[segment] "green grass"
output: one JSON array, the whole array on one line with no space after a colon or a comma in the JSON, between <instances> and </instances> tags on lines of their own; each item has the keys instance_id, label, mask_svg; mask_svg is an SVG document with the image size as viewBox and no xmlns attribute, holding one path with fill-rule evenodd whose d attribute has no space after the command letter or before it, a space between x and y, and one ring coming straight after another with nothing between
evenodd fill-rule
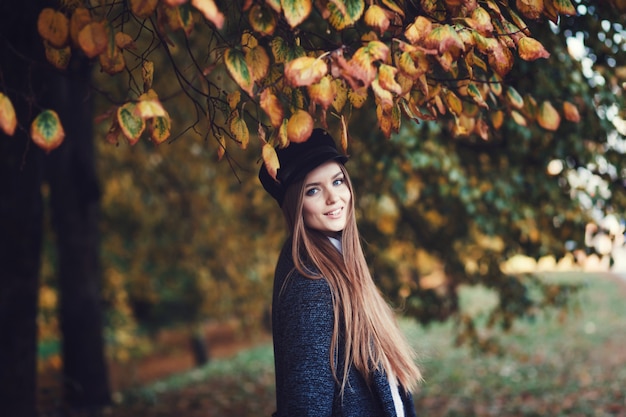
<instances>
[{"instance_id":1,"label":"green grass","mask_svg":"<svg viewBox=\"0 0 626 417\"><path fill-rule=\"evenodd\" d=\"M409 320L402 320L402 328L420 353L420 363L426 380L414 397L419 416L478 416L626 416L626 397L623 390L626 385L626 292L625 285L598 275L584 274L549 275L546 279L562 279L584 283L584 289L575 296L574 302L564 318L555 311L546 311L529 320L517 321L510 334L497 334L505 355L478 355L468 347L454 347L454 326L448 322L424 328ZM124 403L134 414L141 413L146 416L174 413L179 416L192 415L195 409L203 410L212 416L269 416L274 409L273 354L269 343L241 353L229 360L217 360L202 368L159 382L127 395ZM461 296L464 310L478 316L486 314L494 301L493 294L483 288L467 288ZM150 413L148 405L164 414Z\"/></svg>"}]
</instances>

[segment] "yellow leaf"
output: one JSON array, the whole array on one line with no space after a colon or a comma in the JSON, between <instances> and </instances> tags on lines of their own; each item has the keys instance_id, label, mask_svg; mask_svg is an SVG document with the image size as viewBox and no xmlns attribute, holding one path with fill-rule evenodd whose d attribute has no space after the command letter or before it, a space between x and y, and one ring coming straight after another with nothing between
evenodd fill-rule
<instances>
[{"instance_id":1,"label":"yellow leaf","mask_svg":"<svg viewBox=\"0 0 626 417\"><path fill-rule=\"evenodd\" d=\"M45 8L38 14L37 27L38 31L41 37L49 42L52 47L59 48L64 47L67 43L69 39L69 21L66 16L62 13L50 8Z\"/></svg>"},{"instance_id":2,"label":"yellow leaf","mask_svg":"<svg viewBox=\"0 0 626 417\"><path fill-rule=\"evenodd\" d=\"M333 88L335 92L335 96L332 105L337 112L341 112L347 100L348 96L348 92L347 87L344 80L340 79L333 79Z\"/></svg>"},{"instance_id":3,"label":"yellow leaf","mask_svg":"<svg viewBox=\"0 0 626 417\"><path fill-rule=\"evenodd\" d=\"M284 113L283 108L280 102L276 96L268 89L264 89L260 96L260 105L264 112L269 116L271 125L275 128L279 127L283 123Z\"/></svg>"},{"instance_id":4,"label":"yellow leaf","mask_svg":"<svg viewBox=\"0 0 626 417\"><path fill-rule=\"evenodd\" d=\"M285 118L277 131L277 139L280 147L283 148L289 145L289 141L287 129L288 123L288 119Z\"/></svg>"},{"instance_id":5,"label":"yellow leaf","mask_svg":"<svg viewBox=\"0 0 626 417\"><path fill-rule=\"evenodd\" d=\"M342 113L341 118L341 135L340 139L342 149L345 155L346 153L347 155L348 145L348 137L349 139L348 132L347 124L345 118L345 117Z\"/></svg>"},{"instance_id":6,"label":"yellow leaf","mask_svg":"<svg viewBox=\"0 0 626 417\"><path fill-rule=\"evenodd\" d=\"M532 61L541 58L548 58L550 55L540 42L533 38L527 37L519 39L518 46L519 57L527 61Z\"/></svg>"},{"instance_id":7,"label":"yellow leaf","mask_svg":"<svg viewBox=\"0 0 626 417\"><path fill-rule=\"evenodd\" d=\"M247 148L249 141L249 131L247 125L243 119L239 114L238 110L234 110L234 111L230 118L229 127L230 131L238 142L240 147L243 149Z\"/></svg>"},{"instance_id":8,"label":"yellow leaf","mask_svg":"<svg viewBox=\"0 0 626 417\"><path fill-rule=\"evenodd\" d=\"M84 26L80 31L78 37L78 42L80 47L89 58L93 58L105 51L108 45L108 29L104 22L93 22Z\"/></svg>"},{"instance_id":9,"label":"yellow leaf","mask_svg":"<svg viewBox=\"0 0 626 417\"><path fill-rule=\"evenodd\" d=\"M220 12L215 3L214 0L191 0L191 4L197 9L201 12L206 19L214 24L217 29L222 29L224 22L224 15Z\"/></svg>"},{"instance_id":10,"label":"yellow leaf","mask_svg":"<svg viewBox=\"0 0 626 417\"><path fill-rule=\"evenodd\" d=\"M481 34L485 36L489 36L493 32L494 28L492 24L491 17L485 9L481 7L477 7L471 14L471 18L467 19L469 26L476 30Z\"/></svg>"},{"instance_id":11,"label":"yellow leaf","mask_svg":"<svg viewBox=\"0 0 626 417\"><path fill-rule=\"evenodd\" d=\"M449 51L458 51L463 50L464 44L454 28L450 25L444 24L446 25L441 25L435 26L429 34L427 34L424 40L424 44L427 48L436 50L442 53Z\"/></svg>"},{"instance_id":12,"label":"yellow leaf","mask_svg":"<svg viewBox=\"0 0 626 417\"><path fill-rule=\"evenodd\" d=\"M392 125L391 116L391 111L385 111L381 105L377 105L376 108L377 119L378 125L383 134L386 139L389 139L391 135L391 129Z\"/></svg>"},{"instance_id":13,"label":"yellow leaf","mask_svg":"<svg viewBox=\"0 0 626 417\"><path fill-rule=\"evenodd\" d=\"M361 108L367 99L368 91L365 87L357 90L350 89L348 92L348 98L351 104L356 108Z\"/></svg>"},{"instance_id":14,"label":"yellow leaf","mask_svg":"<svg viewBox=\"0 0 626 417\"><path fill-rule=\"evenodd\" d=\"M388 28L390 24L390 20L388 16L386 11L381 7L373 3L366 11L364 16L364 20L367 25L377 30L381 37Z\"/></svg>"},{"instance_id":15,"label":"yellow leaf","mask_svg":"<svg viewBox=\"0 0 626 417\"><path fill-rule=\"evenodd\" d=\"M15 110L13 105L11 101L7 96L0 92L0 128L5 134L12 137L14 133L17 126L17 120Z\"/></svg>"},{"instance_id":16,"label":"yellow leaf","mask_svg":"<svg viewBox=\"0 0 626 417\"><path fill-rule=\"evenodd\" d=\"M561 119L559 114L549 101L544 101L539 107L537 117L537 121L539 125L543 128L547 130L553 131L557 130L560 124Z\"/></svg>"},{"instance_id":17,"label":"yellow leaf","mask_svg":"<svg viewBox=\"0 0 626 417\"><path fill-rule=\"evenodd\" d=\"M501 127L504 121L504 112L500 110L491 113L490 116L493 127L497 130Z\"/></svg>"},{"instance_id":18,"label":"yellow leaf","mask_svg":"<svg viewBox=\"0 0 626 417\"><path fill-rule=\"evenodd\" d=\"M573 104L567 101L566 100L563 104L563 112L566 119L567 120L571 122L578 123L580 120L580 115L577 107Z\"/></svg>"},{"instance_id":19,"label":"yellow leaf","mask_svg":"<svg viewBox=\"0 0 626 417\"><path fill-rule=\"evenodd\" d=\"M378 69L378 81L381 87L399 96L402 92L402 87L398 83L395 78L398 70L394 67L386 64L381 64Z\"/></svg>"},{"instance_id":20,"label":"yellow leaf","mask_svg":"<svg viewBox=\"0 0 626 417\"><path fill-rule=\"evenodd\" d=\"M386 111L390 111L393 104L393 96L391 92L381 87L378 77L371 83L372 90L376 99L377 104Z\"/></svg>"},{"instance_id":21,"label":"yellow leaf","mask_svg":"<svg viewBox=\"0 0 626 417\"><path fill-rule=\"evenodd\" d=\"M92 22L91 14L87 8L80 7L75 9L70 19L70 35L72 42L75 46L79 46L78 36L81 30L88 24Z\"/></svg>"},{"instance_id":22,"label":"yellow leaf","mask_svg":"<svg viewBox=\"0 0 626 417\"><path fill-rule=\"evenodd\" d=\"M523 115L521 115L518 111L514 110L512 111L511 112L511 117L512 115L514 121L519 125L525 127L527 126L527 122Z\"/></svg>"},{"instance_id":23,"label":"yellow leaf","mask_svg":"<svg viewBox=\"0 0 626 417\"><path fill-rule=\"evenodd\" d=\"M304 56L288 62L285 65L284 73L287 80L292 86L307 86L317 82L328 73L328 66L324 60L312 57Z\"/></svg>"},{"instance_id":24,"label":"yellow leaf","mask_svg":"<svg viewBox=\"0 0 626 417\"><path fill-rule=\"evenodd\" d=\"M229 94L228 93L227 100L230 109L233 110L237 107L240 102L241 96L241 94L239 90L237 90L233 92Z\"/></svg>"},{"instance_id":25,"label":"yellow leaf","mask_svg":"<svg viewBox=\"0 0 626 417\"><path fill-rule=\"evenodd\" d=\"M456 94L452 91L445 89L443 95L444 93L444 100L449 110L454 114L458 116L462 112L463 108L462 102Z\"/></svg>"},{"instance_id":26,"label":"yellow leaf","mask_svg":"<svg viewBox=\"0 0 626 417\"><path fill-rule=\"evenodd\" d=\"M332 76L326 75L328 76L323 77L319 82L311 85L307 88L309 96L314 103L321 105L323 109L327 109L334 101L336 93L335 90L335 85L332 80Z\"/></svg>"},{"instance_id":27,"label":"yellow leaf","mask_svg":"<svg viewBox=\"0 0 626 417\"><path fill-rule=\"evenodd\" d=\"M150 133L150 138L155 145L157 145L163 142L169 138L171 129L170 124L170 117L156 117L149 120L148 129Z\"/></svg>"},{"instance_id":28,"label":"yellow leaf","mask_svg":"<svg viewBox=\"0 0 626 417\"><path fill-rule=\"evenodd\" d=\"M288 24L293 28L297 26L301 23L308 17L312 10L312 0L281 0L281 4L283 12Z\"/></svg>"},{"instance_id":29,"label":"yellow leaf","mask_svg":"<svg viewBox=\"0 0 626 417\"><path fill-rule=\"evenodd\" d=\"M323 13L328 13L326 20L330 23L332 27L339 31L351 26L355 24L361 17L365 7L364 0L332 0L328 2L326 11ZM290 0L293 1L300 1L298 0Z\"/></svg>"},{"instance_id":30,"label":"yellow leaf","mask_svg":"<svg viewBox=\"0 0 626 417\"><path fill-rule=\"evenodd\" d=\"M289 119L287 125L287 134L290 142L298 143L305 142L311 135L314 126L313 119L309 113L298 108Z\"/></svg>"},{"instance_id":31,"label":"yellow leaf","mask_svg":"<svg viewBox=\"0 0 626 417\"><path fill-rule=\"evenodd\" d=\"M149 93L155 92L151 89L148 93L141 94L143 95L139 97L139 100L134 109L134 113L135 115L144 119L147 119L155 117L167 117L167 112L166 112L158 98Z\"/></svg>"},{"instance_id":32,"label":"yellow leaf","mask_svg":"<svg viewBox=\"0 0 626 417\"><path fill-rule=\"evenodd\" d=\"M259 45L258 45L253 48L246 51L245 58L249 69L252 75L253 80L258 82L266 77L268 73L270 64L270 59L264 47Z\"/></svg>"},{"instance_id":33,"label":"yellow leaf","mask_svg":"<svg viewBox=\"0 0 626 417\"><path fill-rule=\"evenodd\" d=\"M135 16L140 17L138 18L144 19L150 17L155 11L157 6L158 0L130 0L131 10Z\"/></svg>"},{"instance_id":34,"label":"yellow leaf","mask_svg":"<svg viewBox=\"0 0 626 417\"><path fill-rule=\"evenodd\" d=\"M418 16L413 23L408 26L404 34L411 44L416 45L429 34L432 30L432 22L424 16Z\"/></svg>"},{"instance_id":35,"label":"yellow leaf","mask_svg":"<svg viewBox=\"0 0 626 417\"><path fill-rule=\"evenodd\" d=\"M276 151L269 143L265 143L262 148L262 158L266 167L267 171L272 178L277 181L276 177L278 169L280 168L280 164L277 156Z\"/></svg>"}]
</instances>

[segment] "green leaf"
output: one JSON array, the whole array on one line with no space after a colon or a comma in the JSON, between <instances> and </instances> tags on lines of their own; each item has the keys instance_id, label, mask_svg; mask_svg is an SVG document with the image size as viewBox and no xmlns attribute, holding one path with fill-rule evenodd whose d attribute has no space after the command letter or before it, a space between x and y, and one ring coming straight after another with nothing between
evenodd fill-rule
<instances>
[{"instance_id":1,"label":"green leaf","mask_svg":"<svg viewBox=\"0 0 626 417\"><path fill-rule=\"evenodd\" d=\"M144 119L135 115L136 111L135 109L136 103L128 102L118 108L117 115L118 122L124 134L127 138L130 144L134 145L139 139L146 127L146 123Z\"/></svg>"},{"instance_id":2,"label":"green leaf","mask_svg":"<svg viewBox=\"0 0 626 417\"><path fill-rule=\"evenodd\" d=\"M242 90L246 91L251 96L253 96L253 86L254 82L252 76L245 59L243 52L237 49L231 48L224 53L224 60L229 74Z\"/></svg>"},{"instance_id":3,"label":"green leaf","mask_svg":"<svg viewBox=\"0 0 626 417\"><path fill-rule=\"evenodd\" d=\"M34 119L31 125L31 138L38 146L48 152L49 152L57 147L63 142L65 135L63 127L56 112L52 110L44 110Z\"/></svg>"},{"instance_id":4,"label":"green leaf","mask_svg":"<svg viewBox=\"0 0 626 417\"><path fill-rule=\"evenodd\" d=\"M150 137L153 142L158 145L168 139L170 135L171 126L169 117L155 117L150 119L149 123Z\"/></svg>"},{"instance_id":5,"label":"green leaf","mask_svg":"<svg viewBox=\"0 0 626 417\"><path fill-rule=\"evenodd\" d=\"M509 86L507 89L507 99L510 105L516 109L521 109L524 105L524 101L520 94L519 94L515 88Z\"/></svg>"},{"instance_id":6,"label":"green leaf","mask_svg":"<svg viewBox=\"0 0 626 417\"><path fill-rule=\"evenodd\" d=\"M250 9L248 17L250 24L253 30L264 35L272 35L276 29L277 23L275 12L270 8L265 5L256 4Z\"/></svg>"},{"instance_id":7,"label":"green leaf","mask_svg":"<svg viewBox=\"0 0 626 417\"><path fill-rule=\"evenodd\" d=\"M328 20L333 27L338 30L341 30L352 25L357 22L363 13L365 8L364 0L343 0L345 1L329 2L327 7L330 14Z\"/></svg>"}]
</instances>

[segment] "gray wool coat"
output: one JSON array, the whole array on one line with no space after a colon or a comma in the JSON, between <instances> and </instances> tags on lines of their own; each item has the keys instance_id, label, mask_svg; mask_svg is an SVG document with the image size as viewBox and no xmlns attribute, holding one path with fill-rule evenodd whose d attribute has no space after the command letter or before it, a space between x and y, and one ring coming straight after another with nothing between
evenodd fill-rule
<instances>
[{"instance_id":1,"label":"gray wool coat","mask_svg":"<svg viewBox=\"0 0 626 417\"><path fill-rule=\"evenodd\" d=\"M272 417L395 417L396 413L387 375L377 372L370 376L371 382L369 388L364 377L354 367L350 368L343 398L340 393L340 388L333 377L329 361L334 318L329 283L324 279L312 280L301 275L295 270L291 255L291 242L287 241L282 250L276 267L273 296L272 325L275 360L277 410ZM410 393L399 387L406 417L416 417L413 401ZM343 368L343 350L340 345L337 368L339 373Z\"/></svg>"}]
</instances>

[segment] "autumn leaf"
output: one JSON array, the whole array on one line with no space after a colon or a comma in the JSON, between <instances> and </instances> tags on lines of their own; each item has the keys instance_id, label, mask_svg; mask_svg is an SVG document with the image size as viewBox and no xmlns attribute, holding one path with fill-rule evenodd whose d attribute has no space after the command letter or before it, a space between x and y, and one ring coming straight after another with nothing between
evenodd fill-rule
<instances>
[{"instance_id":1,"label":"autumn leaf","mask_svg":"<svg viewBox=\"0 0 626 417\"><path fill-rule=\"evenodd\" d=\"M369 26L377 30L381 37L388 28L390 24L390 20L388 16L386 11L381 7L375 4L374 4L369 7L365 13L364 18L365 23Z\"/></svg>"},{"instance_id":2,"label":"autumn leaf","mask_svg":"<svg viewBox=\"0 0 626 417\"><path fill-rule=\"evenodd\" d=\"M118 108L117 113L117 121L123 133L131 145L134 145L139 139L146 127L145 119L137 115L136 104L132 102L128 102Z\"/></svg>"},{"instance_id":3,"label":"autumn leaf","mask_svg":"<svg viewBox=\"0 0 626 417\"><path fill-rule=\"evenodd\" d=\"M284 116L284 112L281 104L277 97L273 94L269 88L262 91L259 103L264 112L269 116L271 125L276 128L282 124Z\"/></svg>"},{"instance_id":4,"label":"autumn leaf","mask_svg":"<svg viewBox=\"0 0 626 417\"><path fill-rule=\"evenodd\" d=\"M108 29L105 22L100 21L94 22L85 25L78 35L78 42L81 49L89 58L93 58L105 51L108 45Z\"/></svg>"},{"instance_id":5,"label":"autumn leaf","mask_svg":"<svg viewBox=\"0 0 626 417\"><path fill-rule=\"evenodd\" d=\"M376 103L383 109L386 111L390 110L393 104L393 96L389 90L383 88L380 84L380 78L378 77L372 81L371 86L373 92L376 99Z\"/></svg>"},{"instance_id":6,"label":"autumn leaf","mask_svg":"<svg viewBox=\"0 0 626 417\"><path fill-rule=\"evenodd\" d=\"M310 137L313 130L314 123L310 114L304 110L298 109L292 115L289 119L287 125L287 135L290 142L298 143L305 142Z\"/></svg>"},{"instance_id":7,"label":"autumn leaf","mask_svg":"<svg viewBox=\"0 0 626 417\"><path fill-rule=\"evenodd\" d=\"M227 95L227 101L230 109L233 110L239 105L241 98L241 94L240 90L236 90Z\"/></svg>"},{"instance_id":8,"label":"autumn leaf","mask_svg":"<svg viewBox=\"0 0 626 417\"><path fill-rule=\"evenodd\" d=\"M524 101L522 97L514 87L509 86L507 89L506 95L508 103L514 108L520 110L518 109L522 109L524 105Z\"/></svg>"},{"instance_id":9,"label":"autumn leaf","mask_svg":"<svg viewBox=\"0 0 626 417\"><path fill-rule=\"evenodd\" d=\"M239 144L242 149L246 149L248 145L249 141L249 131L247 125L242 117L240 117L238 110L234 110L230 118L229 125L229 129Z\"/></svg>"},{"instance_id":10,"label":"autumn leaf","mask_svg":"<svg viewBox=\"0 0 626 417\"><path fill-rule=\"evenodd\" d=\"M361 88L356 90L350 89L348 92L348 98L351 104L356 108L361 108L365 103L367 99L368 95L368 88Z\"/></svg>"},{"instance_id":11,"label":"autumn leaf","mask_svg":"<svg viewBox=\"0 0 626 417\"><path fill-rule=\"evenodd\" d=\"M171 126L170 117L155 117L150 119L148 123L148 130L150 134L150 140L157 145L165 141L170 137Z\"/></svg>"},{"instance_id":12,"label":"autumn leaf","mask_svg":"<svg viewBox=\"0 0 626 417\"><path fill-rule=\"evenodd\" d=\"M283 13L288 24L293 28L297 26L301 23L308 17L312 10L312 0L282 0L280 1Z\"/></svg>"},{"instance_id":13,"label":"autumn leaf","mask_svg":"<svg viewBox=\"0 0 626 417\"><path fill-rule=\"evenodd\" d=\"M525 16L531 19L538 19L541 15L543 11L544 7L544 0L516 0L516 6L519 11Z\"/></svg>"},{"instance_id":14,"label":"autumn leaf","mask_svg":"<svg viewBox=\"0 0 626 417\"><path fill-rule=\"evenodd\" d=\"M150 17L155 11L157 6L158 0L130 0L131 10L135 16L140 17L138 18L144 19Z\"/></svg>"},{"instance_id":15,"label":"autumn leaf","mask_svg":"<svg viewBox=\"0 0 626 417\"><path fill-rule=\"evenodd\" d=\"M491 123L496 130L500 129L504 121L504 112L500 110L498 110L490 114Z\"/></svg>"},{"instance_id":16,"label":"autumn leaf","mask_svg":"<svg viewBox=\"0 0 626 417\"><path fill-rule=\"evenodd\" d=\"M550 2L551 5L556 11L559 15L568 16L576 16L577 14L576 8L572 4L570 0L543 0ZM626 11L626 3L622 1L622 12Z\"/></svg>"},{"instance_id":17,"label":"autumn leaf","mask_svg":"<svg viewBox=\"0 0 626 417\"><path fill-rule=\"evenodd\" d=\"M222 29L224 22L224 15L220 12L215 3L214 0L191 0L191 5L201 12L206 19L214 24L217 29Z\"/></svg>"},{"instance_id":18,"label":"autumn leaf","mask_svg":"<svg viewBox=\"0 0 626 417\"><path fill-rule=\"evenodd\" d=\"M246 51L245 55L245 59L252 76L253 80L257 82L264 79L267 75L269 71L270 63L270 59L264 47L259 45L258 45Z\"/></svg>"},{"instance_id":19,"label":"autumn leaf","mask_svg":"<svg viewBox=\"0 0 626 417\"><path fill-rule=\"evenodd\" d=\"M453 51L458 51L463 50L464 46L461 39L454 28L450 25L441 25L434 27L430 33L424 38L424 45L428 48L437 50L441 53L452 50Z\"/></svg>"},{"instance_id":20,"label":"autumn leaf","mask_svg":"<svg viewBox=\"0 0 626 417\"><path fill-rule=\"evenodd\" d=\"M348 145L348 139L349 137L347 124L345 118L345 117L342 113L341 118L341 132L340 139L341 147L345 155L346 153L347 155Z\"/></svg>"},{"instance_id":21,"label":"autumn leaf","mask_svg":"<svg viewBox=\"0 0 626 417\"><path fill-rule=\"evenodd\" d=\"M365 9L365 4L363 0L335 0L333 1L329 1L327 5L329 15L328 18L328 22L337 30L341 30L353 25L360 19Z\"/></svg>"},{"instance_id":22,"label":"autumn leaf","mask_svg":"<svg viewBox=\"0 0 626 417\"><path fill-rule=\"evenodd\" d=\"M410 44L416 45L430 33L432 32L432 22L424 16L418 16L413 23L408 26L404 33L405 37L412 43Z\"/></svg>"},{"instance_id":23,"label":"autumn leaf","mask_svg":"<svg viewBox=\"0 0 626 417\"><path fill-rule=\"evenodd\" d=\"M144 91L148 91L152 86L154 75L154 65L153 61L146 60L142 62L142 73L143 87Z\"/></svg>"},{"instance_id":24,"label":"autumn leaf","mask_svg":"<svg viewBox=\"0 0 626 417\"><path fill-rule=\"evenodd\" d=\"M72 42L75 46L79 46L78 36L81 30L88 24L92 22L92 18L90 13L88 9L82 7L78 7L72 14L70 20L70 35Z\"/></svg>"},{"instance_id":25,"label":"autumn leaf","mask_svg":"<svg viewBox=\"0 0 626 417\"><path fill-rule=\"evenodd\" d=\"M262 158L264 162L265 166L269 174L273 179L277 181L276 177L278 169L280 168L280 164L277 156L276 151L269 143L264 143L262 149Z\"/></svg>"},{"instance_id":26,"label":"autumn leaf","mask_svg":"<svg viewBox=\"0 0 626 417\"><path fill-rule=\"evenodd\" d=\"M335 92L335 96L332 104L334 111L341 112L348 98L348 90L345 81L341 79L333 79L333 88Z\"/></svg>"},{"instance_id":27,"label":"autumn leaf","mask_svg":"<svg viewBox=\"0 0 626 417\"><path fill-rule=\"evenodd\" d=\"M486 102L485 102L481 92L475 83L470 83L467 89L468 93L475 103L484 108L488 108L488 106Z\"/></svg>"},{"instance_id":28,"label":"autumn leaf","mask_svg":"<svg viewBox=\"0 0 626 417\"><path fill-rule=\"evenodd\" d=\"M443 97L446 104L449 110L454 114L458 116L463 111L463 107L462 102L458 96L452 91L446 89L443 93Z\"/></svg>"},{"instance_id":29,"label":"autumn leaf","mask_svg":"<svg viewBox=\"0 0 626 417\"><path fill-rule=\"evenodd\" d=\"M50 43L51 47L59 48L64 47L67 43L69 39L69 21L66 16L62 13L50 8L45 8L38 14L37 27L38 31L41 37Z\"/></svg>"},{"instance_id":30,"label":"autumn leaf","mask_svg":"<svg viewBox=\"0 0 626 417\"><path fill-rule=\"evenodd\" d=\"M225 154L226 150L226 142L224 136L220 135L218 135L216 139L218 143L217 150L218 161L222 161L221 160Z\"/></svg>"},{"instance_id":31,"label":"autumn leaf","mask_svg":"<svg viewBox=\"0 0 626 417\"><path fill-rule=\"evenodd\" d=\"M580 120L580 115L577 107L573 104L567 101L566 100L563 104L563 112L566 119L567 120L571 122L578 123Z\"/></svg>"},{"instance_id":32,"label":"autumn leaf","mask_svg":"<svg viewBox=\"0 0 626 417\"><path fill-rule=\"evenodd\" d=\"M99 61L103 70L109 75L113 75L123 71L126 65L124 57L122 51L114 44L110 44L110 47L104 52L99 55Z\"/></svg>"},{"instance_id":33,"label":"autumn leaf","mask_svg":"<svg viewBox=\"0 0 626 417\"><path fill-rule=\"evenodd\" d=\"M514 121L519 125L523 127L525 127L527 126L527 122L523 115L517 111L516 110L512 110L514 111L511 111L511 115Z\"/></svg>"},{"instance_id":34,"label":"autumn leaf","mask_svg":"<svg viewBox=\"0 0 626 417\"><path fill-rule=\"evenodd\" d=\"M548 58L550 55L540 42L533 38L527 37L523 37L518 43L518 51L520 58L521 58L527 61L532 61L541 58Z\"/></svg>"},{"instance_id":35,"label":"autumn leaf","mask_svg":"<svg viewBox=\"0 0 626 417\"><path fill-rule=\"evenodd\" d=\"M115 45L121 49L136 49L136 46L131 36L125 33L121 32L117 32L115 35Z\"/></svg>"},{"instance_id":36,"label":"autumn leaf","mask_svg":"<svg viewBox=\"0 0 626 417\"><path fill-rule=\"evenodd\" d=\"M237 49L231 48L224 53L224 61L229 74L238 85L251 96L253 96L253 89L254 81L251 73L249 69L243 52Z\"/></svg>"},{"instance_id":37,"label":"autumn leaf","mask_svg":"<svg viewBox=\"0 0 626 417\"><path fill-rule=\"evenodd\" d=\"M398 69L392 66L384 64L381 64L378 69L378 81L381 87L397 95L402 94L402 88L395 79Z\"/></svg>"},{"instance_id":38,"label":"autumn leaf","mask_svg":"<svg viewBox=\"0 0 626 417\"><path fill-rule=\"evenodd\" d=\"M292 86L307 86L317 82L328 73L328 64L322 59L312 57L304 56L288 62L285 65L284 73L287 80Z\"/></svg>"},{"instance_id":39,"label":"autumn leaf","mask_svg":"<svg viewBox=\"0 0 626 417\"><path fill-rule=\"evenodd\" d=\"M168 117L167 112L166 112L154 90L150 90L146 93L142 94L139 98L139 100L134 109L134 113L135 115L144 119L147 119L155 117Z\"/></svg>"},{"instance_id":40,"label":"autumn leaf","mask_svg":"<svg viewBox=\"0 0 626 417\"><path fill-rule=\"evenodd\" d=\"M470 18L467 21L469 26L474 29L478 31L481 35L486 36L491 35L494 29L493 25L491 21L491 17L487 11L482 7L477 7L471 14Z\"/></svg>"},{"instance_id":41,"label":"autumn leaf","mask_svg":"<svg viewBox=\"0 0 626 417\"><path fill-rule=\"evenodd\" d=\"M44 40L44 47L46 59L57 69L65 70L68 66L71 58L71 48L67 46L60 48L56 48L50 45L49 42Z\"/></svg>"},{"instance_id":42,"label":"autumn leaf","mask_svg":"<svg viewBox=\"0 0 626 417\"><path fill-rule=\"evenodd\" d=\"M57 113L53 110L47 110L41 111L33 121L31 125L31 138L38 146L48 153L59 146L60 146L64 139L65 133L62 125Z\"/></svg>"},{"instance_id":43,"label":"autumn leaf","mask_svg":"<svg viewBox=\"0 0 626 417\"><path fill-rule=\"evenodd\" d=\"M249 10L248 18L250 25L255 32L268 36L273 34L277 25L277 21L275 13L270 8L265 5L260 4L256 4Z\"/></svg>"},{"instance_id":44,"label":"autumn leaf","mask_svg":"<svg viewBox=\"0 0 626 417\"><path fill-rule=\"evenodd\" d=\"M336 93L334 84L331 76L327 75L328 76L323 77L319 82L308 86L307 90L312 101L317 104L321 105L323 109L327 109L334 101Z\"/></svg>"},{"instance_id":45,"label":"autumn leaf","mask_svg":"<svg viewBox=\"0 0 626 417\"><path fill-rule=\"evenodd\" d=\"M543 101L539 107L537 115L537 121L539 125L543 128L547 130L554 131L558 129L561 120L558 112L549 101Z\"/></svg>"},{"instance_id":46,"label":"autumn leaf","mask_svg":"<svg viewBox=\"0 0 626 417\"><path fill-rule=\"evenodd\" d=\"M5 134L12 137L14 133L17 126L17 120L15 110L13 105L9 97L2 93L0 93L0 128Z\"/></svg>"}]
</instances>

